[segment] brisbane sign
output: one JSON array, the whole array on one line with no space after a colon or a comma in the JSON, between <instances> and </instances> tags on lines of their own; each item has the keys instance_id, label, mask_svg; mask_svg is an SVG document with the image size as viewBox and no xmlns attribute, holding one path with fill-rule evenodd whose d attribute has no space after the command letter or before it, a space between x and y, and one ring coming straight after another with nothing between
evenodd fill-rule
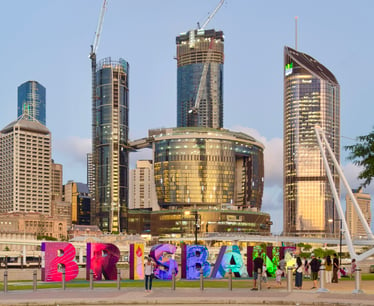
<instances>
[{"instance_id":1,"label":"brisbane sign","mask_svg":"<svg viewBox=\"0 0 374 306\"><path fill-rule=\"evenodd\" d=\"M152 258L155 264L154 277L163 280L171 280L174 272L176 276L180 270L180 277L189 280L198 279L201 272L205 278L219 279L223 278L227 272L232 271L234 277L251 277L253 269L253 259L258 256L262 257L269 273L274 274L279 262L283 257L288 262L294 258L295 247L275 247L271 246L264 249L259 246L247 246L246 254L242 254L238 246L222 246L214 263L209 262L209 251L206 246L181 244L181 260L180 267L174 258L177 247L171 244L159 244L152 247L149 254L144 254L144 244L136 243L130 245L129 268L130 279L144 279L144 257L148 256ZM65 272L65 281L74 280L79 274L79 264L75 261L76 255L75 247L70 243L66 242L43 242L41 246L42 256L42 268L41 275L42 281L61 282ZM86 243L86 277L88 281L92 272L94 280L117 280L117 263L120 258L120 251L116 245L109 243Z\"/></svg>"}]
</instances>

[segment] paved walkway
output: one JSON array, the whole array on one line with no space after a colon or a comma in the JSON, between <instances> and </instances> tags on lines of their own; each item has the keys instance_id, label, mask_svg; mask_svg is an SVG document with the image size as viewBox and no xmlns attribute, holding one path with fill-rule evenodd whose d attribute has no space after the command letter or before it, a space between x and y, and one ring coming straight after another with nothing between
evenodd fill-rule
<instances>
[{"instance_id":1,"label":"paved walkway","mask_svg":"<svg viewBox=\"0 0 374 306\"><path fill-rule=\"evenodd\" d=\"M301 290L294 290L288 293L285 287L277 288L264 289L260 291L252 291L248 289L234 289L231 291L225 288L217 289L208 288L201 292L199 288L178 288L174 291L168 288L154 288L153 293L145 293L142 288L127 288L123 287L119 290L115 288L96 288L93 290L86 288L73 289L68 287L65 291L61 289L41 289L35 292L28 290L18 290L0 293L0 305L121 305L204 305L208 304L215 305L227 305L231 304L254 305L268 304L275 305L358 305L362 306L369 305L374 305L374 281L363 281L361 287L364 293L360 294L356 294L352 293L354 289L354 281L344 281L337 284L328 284L327 287L330 292L322 293L315 289L309 289L312 282L304 282L305 289Z\"/></svg>"}]
</instances>

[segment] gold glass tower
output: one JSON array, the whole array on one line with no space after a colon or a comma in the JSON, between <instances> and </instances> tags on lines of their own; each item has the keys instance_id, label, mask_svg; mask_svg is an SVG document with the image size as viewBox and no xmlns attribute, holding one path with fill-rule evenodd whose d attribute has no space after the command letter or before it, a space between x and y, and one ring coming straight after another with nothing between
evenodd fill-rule
<instances>
[{"instance_id":1,"label":"gold glass tower","mask_svg":"<svg viewBox=\"0 0 374 306\"><path fill-rule=\"evenodd\" d=\"M284 198L284 235L312 235L319 236L332 233L334 228L329 219L336 219L334 201L323 164L314 129L317 124L323 129L337 160L340 161L340 87L334 75L325 67L309 55L302 53L291 48L285 46L284 53L284 155L284 182L283 186ZM338 173L331 167L336 187L340 194ZM332 160L328 161L332 167Z\"/></svg>"}]
</instances>

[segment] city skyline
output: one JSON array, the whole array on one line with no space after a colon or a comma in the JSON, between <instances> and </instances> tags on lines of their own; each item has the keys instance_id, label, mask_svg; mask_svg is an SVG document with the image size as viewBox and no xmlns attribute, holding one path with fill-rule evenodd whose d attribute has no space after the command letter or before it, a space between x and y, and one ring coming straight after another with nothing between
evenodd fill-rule
<instances>
[{"instance_id":1,"label":"city skyline","mask_svg":"<svg viewBox=\"0 0 374 306\"><path fill-rule=\"evenodd\" d=\"M374 5L371 1L359 1L360 5L345 1L315 1L314 6L325 8L318 13L318 24L309 4L296 1L254 3L250 1L228 0L209 24L208 29L222 30L225 35L224 97L225 113L224 128L246 132L265 144L265 188L262 210L271 213L273 221L282 218L282 165L281 161L283 129L283 46L295 46L294 17L299 16L299 31L298 50L310 54L335 74L341 86L341 146L352 144L351 138L368 133L374 124L371 115L371 61L374 45L367 39L374 24L370 14ZM86 153L91 152L91 70L88 56L92 42L102 1L81 0L60 2L26 1L14 1L3 6L7 13L1 21L3 32L4 47L0 52L2 58L15 60L4 61L4 69L8 74L2 79L3 89L0 94L3 106L0 118L0 130L16 119L17 101L17 86L27 80L36 80L45 86L48 93L47 122L52 135L52 156L56 163L63 163L64 183L71 180L86 182ZM175 57L175 37L196 27L196 23L204 21L217 4L218 0L203 1L192 0L187 3L172 1L153 2L144 0L132 2L109 0L99 47L97 53L98 60L108 57L125 59L130 65L130 120L129 131L131 140L145 137L151 128L176 126L176 104L177 70ZM354 179L359 171L347 161L345 151L341 149L341 162L352 188L357 188L358 182ZM131 168L135 166L135 156L149 158L149 151L131 155ZM272 232L280 233L282 225L274 224ZM374 189L371 185L364 191L373 194Z\"/></svg>"}]
</instances>

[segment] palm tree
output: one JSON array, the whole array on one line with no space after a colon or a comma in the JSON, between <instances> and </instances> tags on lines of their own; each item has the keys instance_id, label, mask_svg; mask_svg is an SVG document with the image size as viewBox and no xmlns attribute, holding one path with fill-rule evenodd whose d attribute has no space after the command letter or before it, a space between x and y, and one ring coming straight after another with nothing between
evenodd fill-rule
<instances>
[{"instance_id":1,"label":"palm tree","mask_svg":"<svg viewBox=\"0 0 374 306\"><path fill-rule=\"evenodd\" d=\"M352 161L355 165L362 166L363 170L359 174L358 178L365 181L360 185L364 187L369 185L374 176L374 128L368 135L358 136L357 139L357 143L349 146L345 146L345 150L350 152L348 159Z\"/></svg>"}]
</instances>

